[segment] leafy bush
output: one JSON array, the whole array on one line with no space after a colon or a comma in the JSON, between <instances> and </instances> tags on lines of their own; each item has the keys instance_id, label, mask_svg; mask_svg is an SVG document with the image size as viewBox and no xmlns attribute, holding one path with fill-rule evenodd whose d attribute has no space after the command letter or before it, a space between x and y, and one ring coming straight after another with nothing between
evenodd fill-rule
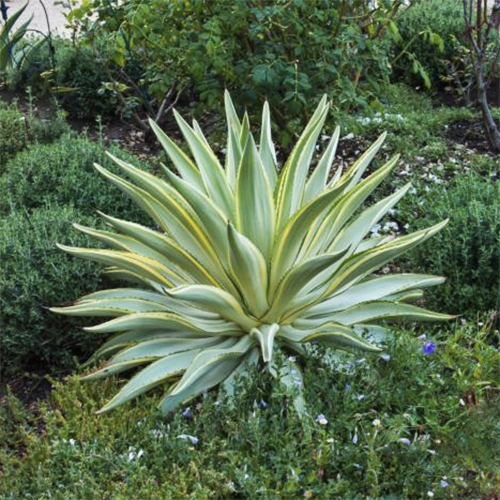
<instances>
[{"instance_id":1,"label":"leafy bush","mask_svg":"<svg viewBox=\"0 0 500 500\"><path fill-rule=\"evenodd\" d=\"M405 10L398 20L398 27L401 37L401 49L411 41L408 49L423 67L433 84L438 86L441 81L440 77L447 73L446 61L452 60L456 54L457 41L461 39L464 31L463 8L462 2L454 0L421 0L412 3L411 7ZM403 57L399 59L398 68L406 78L415 73L414 60ZM434 33L440 36L443 43L442 51L432 42L429 33ZM427 36L423 35L427 29ZM419 78L418 83L422 83Z\"/></svg>"},{"instance_id":2,"label":"leafy bush","mask_svg":"<svg viewBox=\"0 0 500 500\"><path fill-rule=\"evenodd\" d=\"M499 308L500 294L500 184L472 175L460 175L448 183L432 190L424 205L403 203L401 208L412 229L418 229L438 221L448 214L451 220L438 239L429 241L417 252L411 252L407 267L423 269L447 277L446 283L440 287L439 292L430 292L428 297L429 305L454 313L468 313L474 315L479 311L486 311Z\"/></svg>"},{"instance_id":3,"label":"leafy bush","mask_svg":"<svg viewBox=\"0 0 500 500\"><path fill-rule=\"evenodd\" d=\"M54 140L62 134L68 128L64 119L59 113L49 119L44 119L38 118L28 113L23 113L13 106L4 108L0 108L0 176L6 168L7 161L30 144L48 143Z\"/></svg>"},{"instance_id":4,"label":"leafy bush","mask_svg":"<svg viewBox=\"0 0 500 500\"><path fill-rule=\"evenodd\" d=\"M74 117L95 119L96 116L115 116L119 110L119 105L116 95L101 88L103 84L108 78L103 70L105 66L106 50L102 43L98 43L94 50L87 46L80 44L71 44L67 42L58 45L57 60L57 80L53 82L64 90L59 97L60 104Z\"/></svg>"},{"instance_id":5,"label":"leafy bush","mask_svg":"<svg viewBox=\"0 0 500 500\"><path fill-rule=\"evenodd\" d=\"M112 274L141 284L143 288L113 289L89 295L69 306L52 310L66 315L115 317L89 329L97 333L118 333L96 353L96 360L113 355L112 360L86 378L100 378L148 364L101 411L108 411L181 374L182 378L168 389L159 406L165 414L202 392L223 383L230 388L236 376L262 361L285 387L302 386L299 367L276 369L274 358L284 352L307 355L309 342L324 342L332 346L375 352L382 350L363 336L387 336L389 330L377 324L382 320L442 320L450 317L405 304L423 296L423 288L443 282L439 277L409 274L372 277L373 272L435 234L445 222L394 240L369 237L370 229L408 192L409 184L356 215L357 211L397 164L396 156L363 180L359 181L384 141L384 134L342 175L341 168L330 180L340 129L336 130L315 169L310 173L311 161L330 106L324 96L282 169L277 168L268 103L264 105L259 148L252 135L247 114L241 122L226 92L228 139L225 169L221 165L195 121L192 128L176 113L177 122L195 160L191 160L151 121L151 125L181 178L165 168L166 182L117 159L117 166L131 181L124 180L99 166L99 172L130 195L155 220L161 232L106 216L106 220L116 232L101 231L82 226L76 228L110 246L112 250L64 247L67 252L112 266ZM295 402L298 413L305 413L300 393Z\"/></svg>"},{"instance_id":6,"label":"leafy bush","mask_svg":"<svg viewBox=\"0 0 500 500\"><path fill-rule=\"evenodd\" d=\"M0 191L5 194L0 201L0 213L7 213L11 210L31 210L39 207L71 205L84 214L95 216L97 210L119 217L125 216L133 220L142 221L148 220L143 213L138 209L115 187L104 181L97 175L93 166L94 161L109 168L113 163L105 153L100 144L85 137L67 134L55 143L31 148L21 153L7 164L5 174L0 180ZM130 160L130 155L113 147L114 154L125 160Z\"/></svg>"},{"instance_id":7,"label":"leafy bush","mask_svg":"<svg viewBox=\"0 0 500 500\"><path fill-rule=\"evenodd\" d=\"M238 381L232 406L227 399L209 396L176 413L170 423L153 415L156 400L147 397L126 411L97 416L95 412L121 385L114 379L86 384L75 377L54 384L53 394L34 411L25 410L12 395L0 407L0 462L2 466L2 498L6 500L50 498L54 499L127 498L253 499L260 498L421 498L431 492L435 498L489 498L500 488L500 441L492 438L500 432L499 370L500 355L497 349L483 340L488 331L470 325L444 330L435 340L437 347L435 354L424 356L421 342L411 338L414 332L398 332L387 348L390 358L371 357L364 359L342 356L333 363L325 363L321 352L305 363L305 398L311 411L304 423L290 409L291 395L271 383L268 374L252 371L252 384L244 379Z\"/></svg>"},{"instance_id":8,"label":"leafy bush","mask_svg":"<svg viewBox=\"0 0 500 500\"><path fill-rule=\"evenodd\" d=\"M9 377L21 375L24 370L33 371L55 372L75 366L72 356L88 354L90 348L95 346L95 337L81 331L74 321L55 316L47 310L48 306L59 303L62 292L70 300L79 296L82 292L95 289L101 281L96 266L68 258L57 249L56 242L65 242L78 245L87 244L88 238L71 231L71 221L92 222L93 220L70 208L40 208L28 214L24 212L14 212L0 221L0 255L2 270L0 277L0 321L2 332L1 339L1 375Z\"/></svg>"},{"instance_id":9,"label":"leafy bush","mask_svg":"<svg viewBox=\"0 0 500 500\"><path fill-rule=\"evenodd\" d=\"M220 0L205 8L198 2L155 0L147 3L140 1L125 2L94 0L72 10L69 17L87 41L106 39L110 57L107 63L107 76L112 76L109 86L123 95L128 111L138 112L133 116L140 118L148 115L160 121L166 119L161 110L169 109L178 92L185 92L187 102L200 101L211 108L221 101L222 89L229 88L241 105L253 113L264 97L268 99L282 131L281 143L290 140L297 121L307 121L307 103L319 99L321 93L328 92L339 108L376 106L380 86L387 82L390 74L389 54L395 29L391 21L401 2L389 0L381 3L377 9L371 9L365 0L323 0L266 2L261 0ZM95 17L87 16L91 10Z\"/></svg>"},{"instance_id":10,"label":"leafy bush","mask_svg":"<svg viewBox=\"0 0 500 500\"><path fill-rule=\"evenodd\" d=\"M66 38L55 38L53 42L54 53L52 58L51 50L48 44L42 44L31 55L29 61L19 68L8 73L7 84L11 90L23 91L29 88L38 95L55 95L60 105L73 116L82 119L94 119L98 115L106 117L115 116L119 110L119 104L115 94L101 89L103 82L107 80L104 68L107 51L105 44L97 39L93 50L88 46L70 40Z\"/></svg>"},{"instance_id":11,"label":"leafy bush","mask_svg":"<svg viewBox=\"0 0 500 500\"><path fill-rule=\"evenodd\" d=\"M27 144L26 124L23 115L14 109L0 109L0 130L2 131L0 135L0 174L2 173L7 160L23 149Z\"/></svg>"}]
</instances>

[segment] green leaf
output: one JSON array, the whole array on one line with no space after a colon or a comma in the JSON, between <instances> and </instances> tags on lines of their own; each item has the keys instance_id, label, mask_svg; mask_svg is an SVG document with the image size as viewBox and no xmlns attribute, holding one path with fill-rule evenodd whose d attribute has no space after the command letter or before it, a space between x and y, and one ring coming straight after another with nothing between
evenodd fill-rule
<instances>
[{"instance_id":1,"label":"green leaf","mask_svg":"<svg viewBox=\"0 0 500 500\"><path fill-rule=\"evenodd\" d=\"M267 293L268 277L266 263L264 258L256 246L247 238L236 231L230 223L228 226L229 256L230 270L232 279L236 283L248 309L255 317L259 318L264 315L269 308L267 300Z\"/></svg>"},{"instance_id":2,"label":"green leaf","mask_svg":"<svg viewBox=\"0 0 500 500\"><path fill-rule=\"evenodd\" d=\"M238 230L252 241L259 249L267 260L270 256L274 237L274 216L273 195L256 146L252 136L250 135L245 146L238 172L235 197L236 203L236 218Z\"/></svg>"}]
</instances>

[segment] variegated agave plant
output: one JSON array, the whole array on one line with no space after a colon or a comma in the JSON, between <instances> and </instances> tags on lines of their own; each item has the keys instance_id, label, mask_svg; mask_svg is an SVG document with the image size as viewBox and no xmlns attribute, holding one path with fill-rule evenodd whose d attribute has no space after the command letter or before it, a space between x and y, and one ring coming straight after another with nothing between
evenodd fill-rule
<instances>
[{"instance_id":1,"label":"variegated agave plant","mask_svg":"<svg viewBox=\"0 0 500 500\"><path fill-rule=\"evenodd\" d=\"M326 118L329 105L324 96L284 166L279 171L272 139L268 104L264 105L259 146L252 135L247 114L240 122L230 97L225 93L228 133L225 168L220 163L195 120L191 128L177 113L176 119L193 157L187 155L152 121L151 126L179 174L165 167L163 180L112 157L128 181L96 165L97 170L131 197L156 221L156 229L102 215L114 232L74 226L110 246L111 250L60 247L72 254L107 264L109 274L139 286L101 291L87 295L71 306L52 309L61 314L114 317L87 331L114 335L92 358L109 358L103 367L85 378L93 379L144 366L101 411L109 410L165 382L167 391L159 406L164 413L224 381L229 387L236 375L261 360L273 370L273 351L280 349L300 355L306 354L305 343L322 341L334 347L379 351L379 347L369 342L364 333L381 333L385 329L376 322L394 319L425 320L449 319L447 315L430 312L406 303L422 296L422 288L442 283L443 278L417 274L371 275L374 271L436 233L447 221L419 232L396 238L369 238L370 230L409 189L408 185L360 212L360 207L397 164L397 156L362 180L364 172L385 139L383 135L345 172L331 170L340 133L338 127L314 169L311 168L318 138ZM289 378L289 372L281 370L278 375Z\"/></svg>"}]
</instances>

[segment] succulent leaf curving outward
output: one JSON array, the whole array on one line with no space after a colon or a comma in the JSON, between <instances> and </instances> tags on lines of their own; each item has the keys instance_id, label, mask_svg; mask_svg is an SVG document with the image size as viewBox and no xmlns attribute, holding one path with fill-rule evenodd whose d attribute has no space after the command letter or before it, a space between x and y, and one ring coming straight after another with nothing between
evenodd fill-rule
<instances>
[{"instance_id":1,"label":"succulent leaf curving outward","mask_svg":"<svg viewBox=\"0 0 500 500\"><path fill-rule=\"evenodd\" d=\"M387 330L376 322L395 319L426 320L450 319L447 315L431 312L406 303L421 297L423 288L444 282L442 277L414 274L372 275L374 271L436 233L446 221L425 230L396 238L370 238L370 230L408 190L408 185L369 207L359 210L376 187L387 177L397 162L397 156L362 180L363 175L385 138L384 134L344 173L332 169L339 133L337 128L314 170L310 172L317 141L330 106L324 96L284 166L278 172L268 105L264 105L260 139L258 146L251 133L247 114L240 122L230 97L226 92L228 139L225 166L221 165L195 121L191 127L178 114L174 115L192 154L190 158L152 121L151 125L179 175L164 167L165 181L113 157L128 181L96 165L97 170L120 188L152 217L156 230L102 214L113 232L74 226L110 246L110 250L60 247L72 254L102 262L111 276L134 283L139 287L112 289L89 294L70 306L51 309L66 315L89 315L113 318L86 330L116 334L95 353L93 360L109 358L103 367L85 377L92 380L144 366L101 411L109 410L165 382L168 390L159 407L166 412L224 381L229 386L237 375L262 359L276 376L289 377L287 370L273 370L273 353L277 348L307 356L304 343L322 341L334 347L379 351L380 347L368 341L364 333L381 334Z\"/></svg>"}]
</instances>

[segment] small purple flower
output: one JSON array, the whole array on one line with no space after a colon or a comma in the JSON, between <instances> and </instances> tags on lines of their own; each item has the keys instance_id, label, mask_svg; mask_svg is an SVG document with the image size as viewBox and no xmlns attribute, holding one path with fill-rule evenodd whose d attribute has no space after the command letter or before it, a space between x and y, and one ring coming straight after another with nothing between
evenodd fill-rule
<instances>
[{"instance_id":1,"label":"small purple flower","mask_svg":"<svg viewBox=\"0 0 500 500\"><path fill-rule=\"evenodd\" d=\"M424 355L429 355L435 352L436 348L436 346L434 343L430 342L425 342L422 348Z\"/></svg>"},{"instance_id":2,"label":"small purple flower","mask_svg":"<svg viewBox=\"0 0 500 500\"><path fill-rule=\"evenodd\" d=\"M358 436L357 429L356 429L355 433L352 439L352 443L355 444L357 444L358 440Z\"/></svg>"},{"instance_id":3,"label":"small purple flower","mask_svg":"<svg viewBox=\"0 0 500 500\"><path fill-rule=\"evenodd\" d=\"M267 408L268 405L262 398L259 403L258 402L259 407L263 409Z\"/></svg>"},{"instance_id":4,"label":"small purple flower","mask_svg":"<svg viewBox=\"0 0 500 500\"><path fill-rule=\"evenodd\" d=\"M410 446L411 443L409 439L407 438L399 438L398 441L399 442L408 446Z\"/></svg>"},{"instance_id":5,"label":"small purple flower","mask_svg":"<svg viewBox=\"0 0 500 500\"><path fill-rule=\"evenodd\" d=\"M193 418L193 414L189 407L182 412L182 415L185 419L190 420Z\"/></svg>"},{"instance_id":6,"label":"small purple flower","mask_svg":"<svg viewBox=\"0 0 500 500\"><path fill-rule=\"evenodd\" d=\"M449 487L449 483L446 481L442 479L440 482L440 486L443 488L445 488Z\"/></svg>"},{"instance_id":7,"label":"small purple flower","mask_svg":"<svg viewBox=\"0 0 500 500\"><path fill-rule=\"evenodd\" d=\"M351 390L351 386L348 382L347 384L346 382L344 391L347 392Z\"/></svg>"},{"instance_id":8,"label":"small purple flower","mask_svg":"<svg viewBox=\"0 0 500 500\"><path fill-rule=\"evenodd\" d=\"M316 422L317 422L321 425L325 425L329 422L328 421L323 414L319 414L316 418Z\"/></svg>"}]
</instances>

